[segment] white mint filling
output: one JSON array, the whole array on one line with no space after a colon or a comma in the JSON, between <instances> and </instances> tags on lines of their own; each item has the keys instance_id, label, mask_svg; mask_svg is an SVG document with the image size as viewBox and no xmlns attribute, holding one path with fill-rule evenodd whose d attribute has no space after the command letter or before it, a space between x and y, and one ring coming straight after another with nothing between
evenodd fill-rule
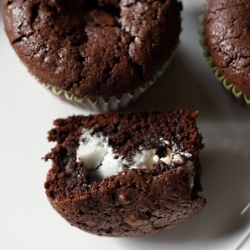
<instances>
[{"instance_id":1,"label":"white mint filling","mask_svg":"<svg viewBox=\"0 0 250 250\"><path fill-rule=\"evenodd\" d=\"M77 150L77 160L84 162L85 172L91 181L98 180L114 175L127 169L148 169L153 167L153 165L159 161L161 161L165 163L171 168L176 166L176 164L183 164L183 156L187 157L187 158L191 157L191 154L184 152L177 152L176 153L177 149L171 149L167 148L170 142L161 140L162 145L166 147L166 155L161 158L156 154L157 149L142 149L134 155L133 159L129 161L124 159L120 156L115 155L112 148L108 144L108 138L101 135L91 135L91 130L84 129L81 138L80 136L79 146ZM194 168L192 161L187 161L183 166L188 174L190 179L190 188L194 187L193 186Z\"/></svg>"}]
</instances>

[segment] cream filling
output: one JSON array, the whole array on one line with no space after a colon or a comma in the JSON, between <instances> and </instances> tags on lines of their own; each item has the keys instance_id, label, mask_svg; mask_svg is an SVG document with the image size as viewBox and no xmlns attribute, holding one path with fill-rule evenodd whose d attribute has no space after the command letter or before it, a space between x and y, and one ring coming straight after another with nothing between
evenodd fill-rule
<instances>
[{"instance_id":1,"label":"cream filling","mask_svg":"<svg viewBox=\"0 0 250 250\"><path fill-rule=\"evenodd\" d=\"M194 187L193 186L194 170L194 166L192 162L188 161L184 164L184 156L188 158L191 157L191 154L184 152L177 152L177 148L172 149L168 148L170 142L162 140L161 142L164 148L166 146L166 154L160 158L157 154L157 148L149 149L140 149L140 152L136 153L132 159L129 161L113 153L113 148L108 145L108 137L104 137L103 135L91 135L92 131L84 129L79 141L79 146L77 150L77 159L84 163L85 173L91 181L104 179L103 178L118 174L120 172L122 172L126 169L149 169L153 167L153 165L159 161L166 163L170 168L183 164L182 167L184 167L189 176L190 182L190 188Z\"/></svg>"}]
</instances>

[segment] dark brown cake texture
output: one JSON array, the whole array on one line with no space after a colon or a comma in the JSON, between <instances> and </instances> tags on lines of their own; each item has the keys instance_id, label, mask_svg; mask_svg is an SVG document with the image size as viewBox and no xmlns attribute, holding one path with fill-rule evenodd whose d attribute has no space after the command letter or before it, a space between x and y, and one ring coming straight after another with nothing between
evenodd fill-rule
<instances>
[{"instance_id":1,"label":"dark brown cake texture","mask_svg":"<svg viewBox=\"0 0 250 250\"><path fill-rule=\"evenodd\" d=\"M3 0L5 29L13 48L32 74L48 87L53 88L55 93L61 94L62 90L68 100L80 100L86 96L93 100L97 97L107 99L114 96L119 98L125 93L133 93L137 89L144 86L153 79L164 63L171 55L177 45L181 28L180 12L182 7L180 2L176 0L93 0L36 0L32 1L16 0Z\"/></svg>"},{"instance_id":2,"label":"dark brown cake texture","mask_svg":"<svg viewBox=\"0 0 250 250\"><path fill-rule=\"evenodd\" d=\"M208 0L205 10L205 17L204 21L205 31L205 40L208 51L213 60L214 66L218 68L219 72L219 76L225 76L224 84L226 88L231 84L233 89L232 91L239 100L240 95L244 96L244 102L250 106L250 29L249 31L250 23L250 0Z\"/></svg>"},{"instance_id":3,"label":"dark brown cake texture","mask_svg":"<svg viewBox=\"0 0 250 250\"><path fill-rule=\"evenodd\" d=\"M163 112L154 111L146 112L108 113L86 116L72 116L65 119L59 119L54 122L55 127L48 132L48 140L56 143L55 147L45 156L45 160L52 160L52 167L48 173L45 187L47 196L54 209L72 225L93 234L108 236L137 236L151 234L178 226L200 212L206 203L205 199L199 196L198 192L202 190L200 182L201 166L199 160L199 152L203 148L202 137L196 126L196 117L198 112L193 112L185 110L172 110ZM80 143L87 143L85 150L91 148L88 136L106 142L112 149L113 159L122 162L124 168L111 176L101 177L97 175L93 178L88 168L89 162L78 155ZM150 157L145 157L145 166L138 165L137 167L130 168L139 156L149 156L144 152L151 152L154 156L154 163ZM92 153L94 160L99 157L97 152L101 149L94 149ZM96 169L101 168L101 164L105 165L103 160ZM171 159L168 164L164 157Z\"/></svg>"}]
</instances>

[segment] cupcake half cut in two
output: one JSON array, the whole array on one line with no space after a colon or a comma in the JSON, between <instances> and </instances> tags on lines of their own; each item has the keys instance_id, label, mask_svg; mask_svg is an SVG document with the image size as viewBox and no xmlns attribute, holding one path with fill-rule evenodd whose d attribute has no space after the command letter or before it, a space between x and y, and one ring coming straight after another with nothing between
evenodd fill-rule
<instances>
[{"instance_id":1,"label":"cupcake half cut in two","mask_svg":"<svg viewBox=\"0 0 250 250\"><path fill-rule=\"evenodd\" d=\"M201 169L199 158L199 152L203 148L202 137L197 128L195 119L198 113L185 110L172 110L165 112L150 111L145 112L109 113L87 116L75 116L56 120L53 128L49 131L48 136L49 141L56 142L56 146L45 156L45 160L52 160L52 166L48 173L45 188L48 199L56 211L72 225L92 234L108 236L135 236L151 234L178 226L188 220L201 211L207 201L198 194L202 189L200 181Z\"/></svg>"}]
</instances>

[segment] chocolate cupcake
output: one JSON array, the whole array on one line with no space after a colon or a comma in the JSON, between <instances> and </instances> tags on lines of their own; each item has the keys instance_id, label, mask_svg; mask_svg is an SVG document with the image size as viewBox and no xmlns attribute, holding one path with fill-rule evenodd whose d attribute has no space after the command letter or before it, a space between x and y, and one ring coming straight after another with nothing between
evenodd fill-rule
<instances>
[{"instance_id":1,"label":"chocolate cupcake","mask_svg":"<svg viewBox=\"0 0 250 250\"><path fill-rule=\"evenodd\" d=\"M123 0L77 0L73 1L53 0L36 0L32 1L12 0L13 1L3 0L5 30L14 49L22 61L36 78L54 93L65 99L86 107L102 110L110 110L119 108L137 97L156 81L169 64L176 48L181 30L181 3L177 0L152 0L148 1L142 0L133 0L129 1Z\"/></svg>"},{"instance_id":2,"label":"chocolate cupcake","mask_svg":"<svg viewBox=\"0 0 250 250\"><path fill-rule=\"evenodd\" d=\"M202 24L201 33L202 37L201 42L204 49L204 54L217 79L224 87L228 91L241 103L242 103L246 106L250 107L250 33L249 29L250 25L250 2L246 0L237 1L233 0L208 0L207 4L204 8L204 14L199 18Z\"/></svg>"},{"instance_id":3,"label":"chocolate cupcake","mask_svg":"<svg viewBox=\"0 0 250 250\"><path fill-rule=\"evenodd\" d=\"M45 156L45 160L52 160L52 167L48 173L45 185L47 197L54 209L72 225L90 233L106 236L135 236L151 234L178 226L183 223L202 210L206 202L198 193L202 188L200 182L201 166L199 160L199 152L203 148L202 137L197 128L195 120L197 113L184 110L173 110L165 112L150 111L145 112L109 113L87 116L74 116L63 119L59 119L54 122L55 127L48 132L48 140L57 143L50 153Z\"/></svg>"}]
</instances>

